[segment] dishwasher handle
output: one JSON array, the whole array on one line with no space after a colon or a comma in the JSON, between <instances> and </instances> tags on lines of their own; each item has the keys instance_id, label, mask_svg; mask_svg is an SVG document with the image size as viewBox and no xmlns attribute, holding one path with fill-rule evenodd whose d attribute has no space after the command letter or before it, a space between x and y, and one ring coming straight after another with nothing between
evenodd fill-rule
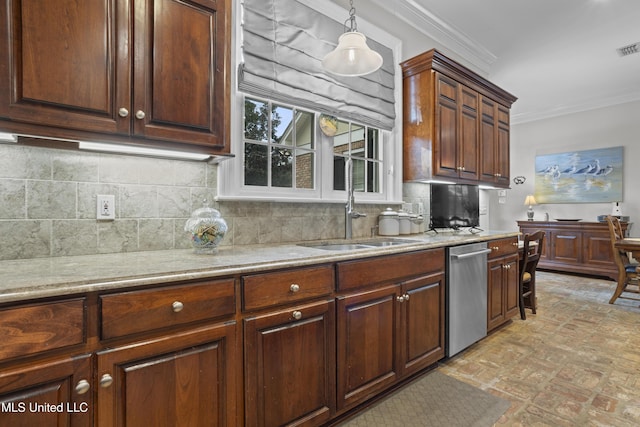
<instances>
[{"instance_id":1,"label":"dishwasher handle","mask_svg":"<svg viewBox=\"0 0 640 427\"><path fill-rule=\"evenodd\" d=\"M464 259L477 256L480 255L491 253L493 251L492 250L488 248L479 251L462 254L450 254L451 257L455 259Z\"/></svg>"}]
</instances>

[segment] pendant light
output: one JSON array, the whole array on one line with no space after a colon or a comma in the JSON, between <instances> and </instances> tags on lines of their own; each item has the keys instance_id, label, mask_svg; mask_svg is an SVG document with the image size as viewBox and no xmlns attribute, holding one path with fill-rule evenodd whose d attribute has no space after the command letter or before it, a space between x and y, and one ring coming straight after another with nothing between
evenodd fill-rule
<instances>
[{"instance_id":1,"label":"pendant light","mask_svg":"<svg viewBox=\"0 0 640 427\"><path fill-rule=\"evenodd\" d=\"M370 49L366 42L366 37L361 33L357 31L357 27L355 15L355 9L353 5L353 0L350 0L350 9L349 13L350 17L344 22L344 28L347 29L347 21L350 21L349 31L345 31L339 38L338 45L333 51L326 55L322 61L323 67L330 73L342 76L360 76L372 73L381 67L383 60L380 54Z\"/></svg>"}]
</instances>

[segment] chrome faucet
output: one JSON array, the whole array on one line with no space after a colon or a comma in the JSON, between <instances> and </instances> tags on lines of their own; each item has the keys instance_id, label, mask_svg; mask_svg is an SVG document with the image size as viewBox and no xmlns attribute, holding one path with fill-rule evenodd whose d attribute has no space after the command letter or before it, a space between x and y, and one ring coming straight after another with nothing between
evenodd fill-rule
<instances>
[{"instance_id":1,"label":"chrome faucet","mask_svg":"<svg viewBox=\"0 0 640 427\"><path fill-rule=\"evenodd\" d=\"M347 191L348 195L347 202L345 206L345 239L352 239L352 219L355 218L366 217L366 214L358 212L354 210L354 206L355 202L354 197L353 174L353 166L352 159L348 158L346 162L346 169Z\"/></svg>"}]
</instances>

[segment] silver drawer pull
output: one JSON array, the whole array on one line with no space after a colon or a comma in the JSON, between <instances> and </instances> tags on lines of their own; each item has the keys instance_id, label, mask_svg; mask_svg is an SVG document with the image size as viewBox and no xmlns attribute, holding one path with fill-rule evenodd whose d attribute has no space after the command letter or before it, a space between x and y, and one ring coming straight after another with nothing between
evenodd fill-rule
<instances>
[{"instance_id":1,"label":"silver drawer pull","mask_svg":"<svg viewBox=\"0 0 640 427\"><path fill-rule=\"evenodd\" d=\"M90 383L85 379L81 379L77 384L75 388L76 393L79 394L84 394L89 391L90 387Z\"/></svg>"},{"instance_id":2,"label":"silver drawer pull","mask_svg":"<svg viewBox=\"0 0 640 427\"><path fill-rule=\"evenodd\" d=\"M290 289L290 290L292 293L296 293L300 290L300 286L299 285L294 283L295 284L291 284Z\"/></svg>"},{"instance_id":3,"label":"silver drawer pull","mask_svg":"<svg viewBox=\"0 0 640 427\"><path fill-rule=\"evenodd\" d=\"M172 308L173 312L177 313L183 310L184 306L182 302L178 301L176 301L172 303Z\"/></svg>"},{"instance_id":4,"label":"silver drawer pull","mask_svg":"<svg viewBox=\"0 0 640 427\"><path fill-rule=\"evenodd\" d=\"M301 311L294 311L292 314L293 318L296 320L300 320L302 318L302 314Z\"/></svg>"},{"instance_id":5,"label":"silver drawer pull","mask_svg":"<svg viewBox=\"0 0 640 427\"><path fill-rule=\"evenodd\" d=\"M113 382L113 379L111 375L109 374L104 374L99 381L100 387L105 388L109 387Z\"/></svg>"}]
</instances>

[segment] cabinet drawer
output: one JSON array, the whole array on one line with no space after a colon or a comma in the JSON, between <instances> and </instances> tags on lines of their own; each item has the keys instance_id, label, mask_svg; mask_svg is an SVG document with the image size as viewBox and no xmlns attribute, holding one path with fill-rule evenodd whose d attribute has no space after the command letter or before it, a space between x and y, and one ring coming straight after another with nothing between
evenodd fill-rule
<instances>
[{"instance_id":1,"label":"cabinet drawer","mask_svg":"<svg viewBox=\"0 0 640 427\"><path fill-rule=\"evenodd\" d=\"M401 280L408 277L413 277L433 272L444 271L445 265L444 248L414 252L404 254L390 255L361 260L342 262L337 265L338 289L343 290L382 283L387 283Z\"/></svg>"},{"instance_id":2,"label":"cabinet drawer","mask_svg":"<svg viewBox=\"0 0 640 427\"><path fill-rule=\"evenodd\" d=\"M488 248L492 250L488 255L488 259L493 259L511 254L517 253L518 249L518 242L517 237L511 237L513 238L508 238L490 241L488 243Z\"/></svg>"},{"instance_id":3,"label":"cabinet drawer","mask_svg":"<svg viewBox=\"0 0 640 427\"><path fill-rule=\"evenodd\" d=\"M307 268L301 268L292 270L277 272L252 275L243 277L243 309L247 311L277 305L300 301L323 296L330 294L334 288L334 270L332 265Z\"/></svg>"},{"instance_id":4,"label":"cabinet drawer","mask_svg":"<svg viewBox=\"0 0 640 427\"><path fill-rule=\"evenodd\" d=\"M101 338L105 339L199 321L233 315L235 311L235 288L233 279L225 279L216 281L170 286L145 290L131 291L100 296L101 328Z\"/></svg>"},{"instance_id":5,"label":"cabinet drawer","mask_svg":"<svg viewBox=\"0 0 640 427\"><path fill-rule=\"evenodd\" d=\"M0 360L24 356L84 343L86 338L85 298L18 306L0 310Z\"/></svg>"}]
</instances>

